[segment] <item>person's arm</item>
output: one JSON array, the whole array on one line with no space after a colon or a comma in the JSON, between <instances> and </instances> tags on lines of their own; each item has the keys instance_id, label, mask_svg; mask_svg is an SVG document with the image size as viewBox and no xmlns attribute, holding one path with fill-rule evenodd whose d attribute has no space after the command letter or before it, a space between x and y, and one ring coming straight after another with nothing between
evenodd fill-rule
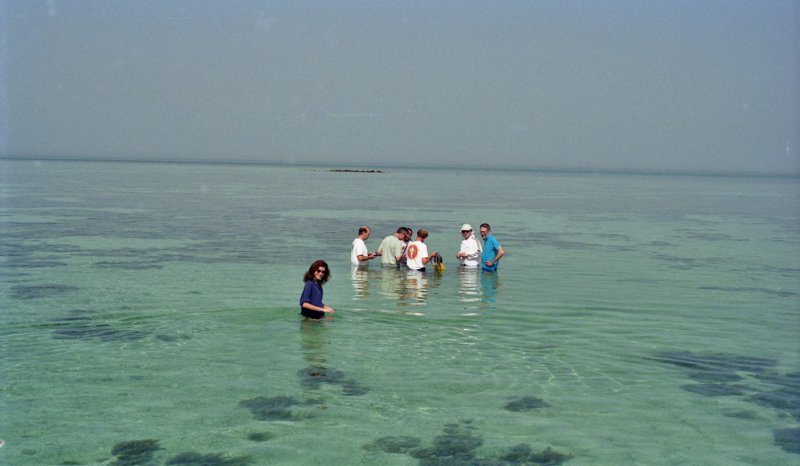
<instances>
[{"instance_id":1,"label":"person's arm","mask_svg":"<svg viewBox=\"0 0 800 466\"><path fill-rule=\"evenodd\" d=\"M374 259L376 256L372 253L368 252L367 248L366 250L366 246L364 243L363 247L364 248L360 247L358 248L362 250L357 252L356 256L359 262L366 262L366 261Z\"/></svg>"},{"instance_id":2,"label":"person's arm","mask_svg":"<svg viewBox=\"0 0 800 466\"><path fill-rule=\"evenodd\" d=\"M323 306L322 307L316 306L307 301L303 302L302 306L303 308L315 311L328 313L332 313L335 311L330 306L323 304Z\"/></svg>"},{"instance_id":3,"label":"person's arm","mask_svg":"<svg viewBox=\"0 0 800 466\"><path fill-rule=\"evenodd\" d=\"M434 257L438 255L438 252L434 251L430 254L431 255L422 258L422 264L425 265L430 261L431 257Z\"/></svg>"},{"instance_id":4,"label":"person's arm","mask_svg":"<svg viewBox=\"0 0 800 466\"><path fill-rule=\"evenodd\" d=\"M492 266L504 256L504 249L500 246L498 246L497 254L495 256L491 261L486 261L486 265L487 267L491 267Z\"/></svg>"},{"instance_id":5,"label":"person's arm","mask_svg":"<svg viewBox=\"0 0 800 466\"><path fill-rule=\"evenodd\" d=\"M314 305L310 302L314 299L316 285L311 281L307 281L301 294L300 301L300 307L302 308L321 312L332 313L333 309L323 303L322 307Z\"/></svg>"}]
</instances>

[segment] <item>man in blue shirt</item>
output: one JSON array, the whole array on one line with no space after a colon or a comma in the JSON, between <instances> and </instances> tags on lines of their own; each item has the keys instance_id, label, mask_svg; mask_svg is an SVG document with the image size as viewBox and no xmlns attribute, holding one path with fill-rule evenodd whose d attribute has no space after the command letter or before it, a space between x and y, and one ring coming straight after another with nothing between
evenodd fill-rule
<instances>
[{"instance_id":1,"label":"man in blue shirt","mask_svg":"<svg viewBox=\"0 0 800 466\"><path fill-rule=\"evenodd\" d=\"M487 222L480 225L480 236L484 239L485 243L482 254L482 270L492 272L497 270L499 260L503 257L505 252L502 247L496 239L491 233L491 227Z\"/></svg>"}]
</instances>

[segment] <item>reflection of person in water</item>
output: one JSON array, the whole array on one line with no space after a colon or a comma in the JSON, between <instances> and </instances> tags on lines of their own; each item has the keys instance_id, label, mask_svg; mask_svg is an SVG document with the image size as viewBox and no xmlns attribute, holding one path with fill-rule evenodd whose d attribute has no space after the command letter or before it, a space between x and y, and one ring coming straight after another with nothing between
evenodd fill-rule
<instances>
[{"instance_id":1,"label":"reflection of person in water","mask_svg":"<svg viewBox=\"0 0 800 466\"><path fill-rule=\"evenodd\" d=\"M300 312L304 317L314 319L319 319L334 312L332 308L323 303L323 292L322 285L328 281L330 277L330 271L326 262L322 260L316 260L310 267L304 276L305 285L300 297Z\"/></svg>"},{"instance_id":2,"label":"reflection of person in water","mask_svg":"<svg viewBox=\"0 0 800 466\"><path fill-rule=\"evenodd\" d=\"M458 272L459 272L460 285L459 290L459 300L463 303L472 303L480 301L481 290L478 280L479 271L477 267L460 267Z\"/></svg>"},{"instance_id":3,"label":"reflection of person in water","mask_svg":"<svg viewBox=\"0 0 800 466\"><path fill-rule=\"evenodd\" d=\"M486 272L482 272L481 275L482 301L485 303L495 303L497 298L497 290L500 286L500 282L498 274Z\"/></svg>"},{"instance_id":4,"label":"reflection of person in water","mask_svg":"<svg viewBox=\"0 0 800 466\"><path fill-rule=\"evenodd\" d=\"M318 325L316 322L309 319L302 319L300 322L301 340L303 351L303 357L309 365L309 367L324 368L326 363L326 354L325 349L329 346L328 325Z\"/></svg>"},{"instance_id":5,"label":"reflection of person in water","mask_svg":"<svg viewBox=\"0 0 800 466\"><path fill-rule=\"evenodd\" d=\"M351 272L352 284L354 292L353 300L365 300L369 294L369 289L370 281L380 274L380 271L375 270L371 270L367 267L351 266Z\"/></svg>"},{"instance_id":6,"label":"reflection of person in water","mask_svg":"<svg viewBox=\"0 0 800 466\"><path fill-rule=\"evenodd\" d=\"M441 285L443 273L428 274L409 269L400 271L404 273L400 278L401 282L399 297L400 301L399 306L405 306L411 305L418 306L422 306L426 305L429 291Z\"/></svg>"},{"instance_id":7,"label":"reflection of person in water","mask_svg":"<svg viewBox=\"0 0 800 466\"><path fill-rule=\"evenodd\" d=\"M403 281L407 275L407 270L396 268L385 268L381 270L381 274L379 280L379 291L381 296L394 299L400 299L403 292Z\"/></svg>"},{"instance_id":8,"label":"reflection of person in water","mask_svg":"<svg viewBox=\"0 0 800 466\"><path fill-rule=\"evenodd\" d=\"M300 321L301 339L304 360L309 364L296 372L301 384L305 389L315 391L319 390L324 386L340 386L343 396L361 396L369 392L369 388L362 385L356 380L350 377L342 371L328 364L326 351L330 343L329 331L331 327L327 325L322 325L309 319L304 319ZM318 405L319 401L309 400L302 404L309 405Z\"/></svg>"}]
</instances>

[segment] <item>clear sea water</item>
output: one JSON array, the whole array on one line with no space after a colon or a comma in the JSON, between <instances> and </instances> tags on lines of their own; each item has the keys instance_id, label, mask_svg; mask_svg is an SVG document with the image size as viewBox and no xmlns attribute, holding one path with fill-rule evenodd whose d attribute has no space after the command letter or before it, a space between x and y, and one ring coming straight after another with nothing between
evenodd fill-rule
<instances>
[{"instance_id":1,"label":"clear sea water","mask_svg":"<svg viewBox=\"0 0 800 466\"><path fill-rule=\"evenodd\" d=\"M513 464L545 460L571 465L799 465L800 384L800 228L797 178L388 169L381 173L333 172L324 167L33 161L0 161L0 459L7 465L186 464L370 465ZM447 271L416 276L372 263L367 270L350 270L349 247L359 225L371 225L370 250L400 225L430 229L429 246L445 256ZM463 222L489 222L507 253L497 274L464 273L455 262ZM325 301L337 310L333 321L303 323L297 312L303 272L318 257L329 262L333 277L325 287Z\"/></svg>"}]
</instances>

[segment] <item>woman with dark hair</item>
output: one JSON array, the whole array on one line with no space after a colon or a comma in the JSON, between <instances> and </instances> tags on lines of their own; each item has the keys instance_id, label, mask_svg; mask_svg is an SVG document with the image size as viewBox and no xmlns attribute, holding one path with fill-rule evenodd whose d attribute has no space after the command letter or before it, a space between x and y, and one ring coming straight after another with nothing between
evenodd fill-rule
<instances>
[{"instance_id":1,"label":"woman with dark hair","mask_svg":"<svg viewBox=\"0 0 800 466\"><path fill-rule=\"evenodd\" d=\"M306 318L319 319L330 313L334 313L333 309L323 303L323 292L322 285L328 281L330 277L330 271L326 262L322 260L316 260L310 267L304 276L305 285L300 298L300 314Z\"/></svg>"}]
</instances>

